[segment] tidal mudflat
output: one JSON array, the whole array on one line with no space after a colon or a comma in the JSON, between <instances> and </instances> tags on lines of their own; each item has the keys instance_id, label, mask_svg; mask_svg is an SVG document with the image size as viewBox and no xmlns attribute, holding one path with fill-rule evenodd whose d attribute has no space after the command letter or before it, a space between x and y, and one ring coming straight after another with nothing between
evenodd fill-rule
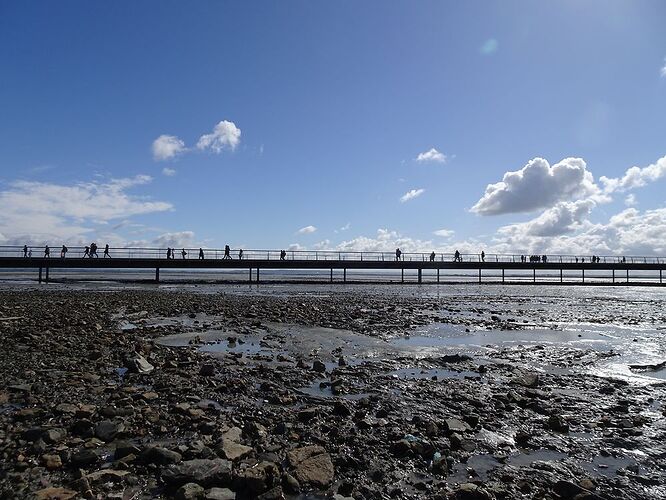
<instances>
[{"instance_id":1,"label":"tidal mudflat","mask_svg":"<svg viewBox=\"0 0 666 500\"><path fill-rule=\"evenodd\" d=\"M620 499L666 498L666 369L666 301L658 289L461 286L457 287L284 286L134 287L96 284L91 286L7 287L0 294L0 498L291 498Z\"/></svg>"}]
</instances>

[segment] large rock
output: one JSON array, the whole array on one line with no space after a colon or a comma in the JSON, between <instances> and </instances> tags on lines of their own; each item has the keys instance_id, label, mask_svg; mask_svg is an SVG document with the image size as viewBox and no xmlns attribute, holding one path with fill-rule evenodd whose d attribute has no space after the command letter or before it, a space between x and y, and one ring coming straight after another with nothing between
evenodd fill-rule
<instances>
[{"instance_id":1,"label":"large rock","mask_svg":"<svg viewBox=\"0 0 666 500\"><path fill-rule=\"evenodd\" d=\"M177 500L196 500L202 498L204 494L204 488L199 485L195 483L187 483L179 488L176 492L174 498Z\"/></svg>"},{"instance_id":2,"label":"large rock","mask_svg":"<svg viewBox=\"0 0 666 500\"><path fill-rule=\"evenodd\" d=\"M254 466L240 470L235 473L234 481L235 489L248 495L254 498L258 495L274 487L280 483L280 471L278 467L274 462L264 461Z\"/></svg>"},{"instance_id":3,"label":"large rock","mask_svg":"<svg viewBox=\"0 0 666 500\"><path fill-rule=\"evenodd\" d=\"M236 496L235 492L227 488L211 488L205 492L204 496L205 500L235 500Z\"/></svg>"},{"instance_id":4,"label":"large rock","mask_svg":"<svg viewBox=\"0 0 666 500\"><path fill-rule=\"evenodd\" d=\"M487 492L475 484L471 483L464 483L459 486L454 492L453 498L456 500L491 500L492 498Z\"/></svg>"},{"instance_id":5,"label":"large rock","mask_svg":"<svg viewBox=\"0 0 666 500\"><path fill-rule=\"evenodd\" d=\"M205 487L222 486L226 486L230 484L231 476L231 462L223 459L194 459L175 465L171 465L162 472L162 479L170 485L177 486L193 482Z\"/></svg>"},{"instance_id":6,"label":"large rock","mask_svg":"<svg viewBox=\"0 0 666 500\"><path fill-rule=\"evenodd\" d=\"M154 370L154 366L149 363L144 357L136 353L132 353L127 356L124 361L125 366L129 371L133 373L146 374L151 372Z\"/></svg>"},{"instance_id":7,"label":"large rock","mask_svg":"<svg viewBox=\"0 0 666 500\"><path fill-rule=\"evenodd\" d=\"M315 445L298 448L289 451L287 455L289 463L294 469L294 476L299 482L313 485L319 487L326 487L333 481L334 475L334 468L330 456L323 447Z\"/></svg>"},{"instance_id":8,"label":"large rock","mask_svg":"<svg viewBox=\"0 0 666 500\"><path fill-rule=\"evenodd\" d=\"M245 458L253 452L253 448L241 444L234 441L230 439L223 438L221 443L218 449L218 453L222 455L227 459L233 461L239 460Z\"/></svg>"},{"instance_id":9,"label":"large rock","mask_svg":"<svg viewBox=\"0 0 666 500\"><path fill-rule=\"evenodd\" d=\"M95 425L95 435L100 439L107 442L113 441L117 435L121 433L125 430L125 425L120 421L104 420Z\"/></svg>"},{"instance_id":10,"label":"large rock","mask_svg":"<svg viewBox=\"0 0 666 500\"><path fill-rule=\"evenodd\" d=\"M182 461L182 456L180 453L158 446L152 446L145 449L143 453L141 453L140 457L143 462L160 465L176 464Z\"/></svg>"},{"instance_id":11,"label":"large rock","mask_svg":"<svg viewBox=\"0 0 666 500\"><path fill-rule=\"evenodd\" d=\"M470 426L466 423L458 419L452 418L443 420L443 427L449 434L456 433L463 433L467 431L471 430Z\"/></svg>"}]
</instances>

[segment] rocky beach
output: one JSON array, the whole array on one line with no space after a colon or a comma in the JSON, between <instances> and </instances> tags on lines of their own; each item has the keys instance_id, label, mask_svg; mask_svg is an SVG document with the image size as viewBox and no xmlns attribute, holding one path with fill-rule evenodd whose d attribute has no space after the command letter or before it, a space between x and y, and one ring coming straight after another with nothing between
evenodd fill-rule
<instances>
[{"instance_id":1,"label":"rocky beach","mask_svg":"<svg viewBox=\"0 0 666 500\"><path fill-rule=\"evenodd\" d=\"M657 290L641 295L641 290L536 288L461 287L452 292L414 287L314 287L122 288L52 286L46 289L28 285L0 290L0 497L50 499L89 498L268 499L364 498L517 499L666 499L666 386L662 370L666 354L664 301Z\"/></svg>"}]
</instances>

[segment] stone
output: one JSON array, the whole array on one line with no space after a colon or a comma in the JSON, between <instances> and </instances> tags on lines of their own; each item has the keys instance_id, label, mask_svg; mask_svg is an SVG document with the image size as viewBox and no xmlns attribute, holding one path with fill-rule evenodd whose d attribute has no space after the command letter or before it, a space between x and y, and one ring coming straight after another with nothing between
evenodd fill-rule
<instances>
[{"instance_id":1,"label":"stone","mask_svg":"<svg viewBox=\"0 0 666 500\"><path fill-rule=\"evenodd\" d=\"M94 427L91 421L85 418L81 418L83 419L76 420L72 426L71 431L74 435L84 438L92 437L94 434Z\"/></svg>"},{"instance_id":2,"label":"stone","mask_svg":"<svg viewBox=\"0 0 666 500\"><path fill-rule=\"evenodd\" d=\"M304 422L309 422L316 418L317 414L317 409L315 408L307 408L298 412L297 417L299 421Z\"/></svg>"},{"instance_id":3,"label":"stone","mask_svg":"<svg viewBox=\"0 0 666 500\"><path fill-rule=\"evenodd\" d=\"M61 468L63 464L60 456L55 454L46 454L42 456L42 460L47 470L55 470Z\"/></svg>"},{"instance_id":4,"label":"stone","mask_svg":"<svg viewBox=\"0 0 666 500\"><path fill-rule=\"evenodd\" d=\"M141 451L139 447L127 441L117 441L114 454L114 459L118 460L132 454L138 456Z\"/></svg>"},{"instance_id":5,"label":"stone","mask_svg":"<svg viewBox=\"0 0 666 500\"><path fill-rule=\"evenodd\" d=\"M283 476L283 487L287 492L292 494L296 494L300 493L300 484L297 479L290 474L286 472Z\"/></svg>"},{"instance_id":6,"label":"stone","mask_svg":"<svg viewBox=\"0 0 666 500\"><path fill-rule=\"evenodd\" d=\"M35 500L68 500L77 497L78 493L75 491L60 487L50 487L35 491L34 496Z\"/></svg>"},{"instance_id":7,"label":"stone","mask_svg":"<svg viewBox=\"0 0 666 500\"><path fill-rule=\"evenodd\" d=\"M107 442L113 441L118 434L123 432L125 428L124 424L120 421L104 420L95 425L95 436L104 441Z\"/></svg>"},{"instance_id":8,"label":"stone","mask_svg":"<svg viewBox=\"0 0 666 500\"><path fill-rule=\"evenodd\" d=\"M88 449L84 449L77 452L72 455L71 460L72 464L78 467L85 467L97 463L99 460L99 456L92 450Z\"/></svg>"},{"instance_id":9,"label":"stone","mask_svg":"<svg viewBox=\"0 0 666 500\"><path fill-rule=\"evenodd\" d=\"M242 429L234 426L222 433L222 437L223 439L227 439L236 442L240 442L242 434Z\"/></svg>"},{"instance_id":10,"label":"stone","mask_svg":"<svg viewBox=\"0 0 666 500\"><path fill-rule=\"evenodd\" d=\"M560 497L564 499L570 499L581 493L587 492L585 489L578 485L569 481L561 480L557 481L553 487L553 491Z\"/></svg>"},{"instance_id":11,"label":"stone","mask_svg":"<svg viewBox=\"0 0 666 500\"><path fill-rule=\"evenodd\" d=\"M67 434L65 430L60 428L47 429L43 434L42 439L48 444L55 444L61 441L65 438Z\"/></svg>"},{"instance_id":12,"label":"stone","mask_svg":"<svg viewBox=\"0 0 666 500\"><path fill-rule=\"evenodd\" d=\"M455 418L444 419L443 426L444 430L450 434L455 433L463 433L472 429L470 427L467 423Z\"/></svg>"},{"instance_id":13,"label":"stone","mask_svg":"<svg viewBox=\"0 0 666 500\"><path fill-rule=\"evenodd\" d=\"M294 477L302 484L304 483L323 488L328 486L333 480L334 476L334 468L330 456L322 446L315 445L297 448L287 453L287 457L290 464L294 470Z\"/></svg>"},{"instance_id":14,"label":"stone","mask_svg":"<svg viewBox=\"0 0 666 500\"><path fill-rule=\"evenodd\" d=\"M315 360L312 367L313 371L320 372L318 373L323 373L326 371L326 367L324 363L323 362L319 360Z\"/></svg>"},{"instance_id":15,"label":"stone","mask_svg":"<svg viewBox=\"0 0 666 500\"><path fill-rule=\"evenodd\" d=\"M261 495L257 496L257 500L284 500L284 495L282 489L282 487L278 485L263 493Z\"/></svg>"},{"instance_id":16,"label":"stone","mask_svg":"<svg viewBox=\"0 0 666 500\"><path fill-rule=\"evenodd\" d=\"M123 478L129 474L129 472L123 470L103 469L91 473L86 475L86 477L89 481L93 483L98 482L120 482Z\"/></svg>"},{"instance_id":17,"label":"stone","mask_svg":"<svg viewBox=\"0 0 666 500\"><path fill-rule=\"evenodd\" d=\"M176 465L170 465L162 471L162 478L168 485L177 486L191 482L195 482L202 486L207 487L230 485L231 477L231 462L223 459L195 459L182 462Z\"/></svg>"},{"instance_id":18,"label":"stone","mask_svg":"<svg viewBox=\"0 0 666 500\"><path fill-rule=\"evenodd\" d=\"M225 458L232 461L240 460L250 455L254 451L251 447L243 445L229 439L223 438L221 443L218 448L218 452Z\"/></svg>"},{"instance_id":19,"label":"stone","mask_svg":"<svg viewBox=\"0 0 666 500\"><path fill-rule=\"evenodd\" d=\"M205 492L204 488L199 485L195 483L187 483L179 488L176 492L174 496L174 500L194 500L202 498Z\"/></svg>"},{"instance_id":20,"label":"stone","mask_svg":"<svg viewBox=\"0 0 666 500\"><path fill-rule=\"evenodd\" d=\"M152 446L147 448L141 453L140 458L143 462L160 465L178 464L182 459L182 455L179 453L160 446Z\"/></svg>"},{"instance_id":21,"label":"stone","mask_svg":"<svg viewBox=\"0 0 666 500\"><path fill-rule=\"evenodd\" d=\"M133 373L144 374L150 373L154 370L154 366L148 362L145 358L137 353L132 353L126 357L124 363L129 372Z\"/></svg>"},{"instance_id":22,"label":"stone","mask_svg":"<svg viewBox=\"0 0 666 500\"><path fill-rule=\"evenodd\" d=\"M539 382L539 376L537 373L525 372L527 373L522 373L514 377L512 380L513 383L524 387L530 388L534 388L538 386Z\"/></svg>"},{"instance_id":23,"label":"stone","mask_svg":"<svg viewBox=\"0 0 666 500\"><path fill-rule=\"evenodd\" d=\"M456 500L492 500L492 497L485 491L475 484L471 483L464 483L459 486L454 492L453 497Z\"/></svg>"},{"instance_id":24,"label":"stone","mask_svg":"<svg viewBox=\"0 0 666 500\"><path fill-rule=\"evenodd\" d=\"M234 478L234 484L237 490L255 496L268 490L280 483L280 471L278 467L274 462L264 461L255 466L243 469L237 472Z\"/></svg>"},{"instance_id":25,"label":"stone","mask_svg":"<svg viewBox=\"0 0 666 500\"><path fill-rule=\"evenodd\" d=\"M565 419L558 415L551 415L548 420L547 424L548 428L552 430L557 432L568 433L569 431L569 426Z\"/></svg>"},{"instance_id":26,"label":"stone","mask_svg":"<svg viewBox=\"0 0 666 500\"><path fill-rule=\"evenodd\" d=\"M205 491L204 500L236 500L236 493L231 490L227 488L220 488L216 487Z\"/></svg>"}]
</instances>

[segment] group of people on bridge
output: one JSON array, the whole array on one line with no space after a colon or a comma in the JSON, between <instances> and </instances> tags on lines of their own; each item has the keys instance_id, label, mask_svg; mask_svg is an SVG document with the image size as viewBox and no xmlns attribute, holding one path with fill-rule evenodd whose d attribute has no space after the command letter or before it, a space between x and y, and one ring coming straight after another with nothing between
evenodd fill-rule
<instances>
[{"instance_id":1,"label":"group of people on bridge","mask_svg":"<svg viewBox=\"0 0 666 500\"><path fill-rule=\"evenodd\" d=\"M99 256L97 252L98 248L97 243L93 242L89 245L84 247L84 252L81 258L98 258ZM26 244L23 247L23 258L32 258L32 248L29 248ZM64 259L69 251L69 248L63 244L60 251L60 258ZM103 256L105 258L111 258L109 244L106 244L104 249ZM51 258L51 250L48 244L44 248L44 258Z\"/></svg>"}]
</instances>

